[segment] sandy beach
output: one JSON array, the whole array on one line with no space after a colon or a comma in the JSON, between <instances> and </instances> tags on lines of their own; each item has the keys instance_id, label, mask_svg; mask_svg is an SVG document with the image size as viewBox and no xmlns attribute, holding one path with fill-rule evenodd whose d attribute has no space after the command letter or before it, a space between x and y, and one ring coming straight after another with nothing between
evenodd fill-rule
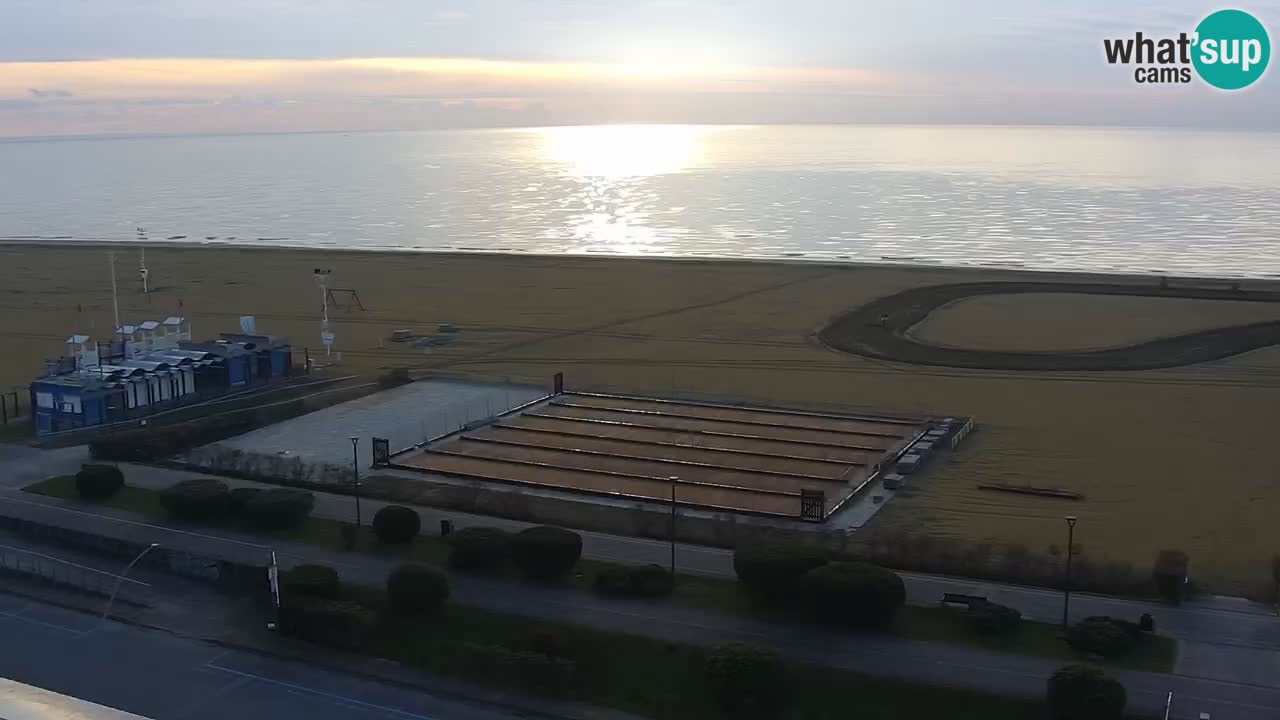
<instances>
[{"instance_id":1,"label":"sandy beach","mask_svg":"<svg viewBox=\"0 0 1280 720\"><path fill-rule=\"evenodd\" d=\"M1164 547L1188 551L1194 577L1216 592L1257 592L1268 585L1271 555L1280 549L1280 490L1270 455L1270 424L1280 403L1280 348L1270 347L1214 362L1159 370L1074 372L983 371L903 365L844 354L823 346L814 336L829 320L868 301L913 287L959 282L1074 278L989 270L687 260L332 252L214 247L149 247L146 256L153 293L141 293L137 248L116 247L121 319L128 323L185 313L199 338L236 329L239 315L255 314L260 332L289 335L297 353L318 353L321 295L312 278L313 268L332 269L331 287L356 289L366 309L330 309L344 366L359 369L405 366L480 377L544 382L563 371L571 388L650 393L690 392L775 405L840 407L913 415L969 415L980 426L955 456L929 468L917 491L888 505L875 524L971 541L1016 542L1039 551L1064 543L1064 514L1080 516L1075 538L1090 558L1126 561L1144 572ZM1280 320L1280 306L1153 298L1048 295L1025 298L974 298L948 306L917 327L918 337L955 347L1042 350L1106 347L1223 325ZM107 253L101 247L0 245L0 312L8 341L0 349L0 387L23 386L74 332L106 337L113 322ZM388 341L393 329L431 332L443 321L460 329L452 345L426 350ZM976 484L1001 482L1067 488L1087 497L1076 502L985 492Z\"/></svg>"}]
</instances>

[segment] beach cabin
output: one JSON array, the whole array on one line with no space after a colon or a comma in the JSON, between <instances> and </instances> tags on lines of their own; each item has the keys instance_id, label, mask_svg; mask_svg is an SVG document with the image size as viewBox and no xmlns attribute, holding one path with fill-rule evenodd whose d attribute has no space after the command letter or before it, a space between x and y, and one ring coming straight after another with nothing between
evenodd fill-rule
<instances>
[{"instance_id":1,"label":"beach cabin","mask_svg":"<svg viewBox=\"0 0 1280 720\"><path fill-rule=\"evenodd\" d=\"M160 322L157 349L177 349L181 342L190 342L192 338L190 325L185 317L171 316Z\"/></svg>"},{"instance_id":2,"label":"beach cabin","mask_svg":"<svg viewBox=\"0 0 1280 720\"><path fill-rule=\"evenodd\" d=\"M42 434L100 424L106 421L107 410L108 381L88 371L79 371L35 380L30 386L31 403L37 433Z\"/></svg>"},{"instance_id":3,"label":"beach cabin","mask_svg":"<svg viewBox=\"0 0 1280 720\"><path fill-rule=\"evenodd\" d=\"M251 382L264 382L276 380L288 376L292 367L291 347L286 337L269 335L237 333L221 333L220 337L227 342L242 345L253 357L250 375Z\"/></svg>"},{"instance_id":4,"label":"beach cabin","mask_svg":"<svg viewBox=\"0 0 1280 720\"><path fill-rule=\"evenodd\" d=\"M138 338L139 348L140 352L150 352L155 349L157 349L156 342L160 335L159 331L161 324L156 321L146 321L138 325L135 333Z\"/></svg>"}]
</instances>

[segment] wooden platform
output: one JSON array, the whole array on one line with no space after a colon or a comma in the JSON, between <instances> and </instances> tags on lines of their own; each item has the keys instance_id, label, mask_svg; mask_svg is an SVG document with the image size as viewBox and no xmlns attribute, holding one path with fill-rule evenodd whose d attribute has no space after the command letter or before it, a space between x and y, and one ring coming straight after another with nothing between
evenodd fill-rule
<instances>
[{"instance_id":1,"label":"wooden platform","mask_svg":"<svg viewBox=\"0 0 1280 720\"><path fill-rule=\"evenodd\" d=\"M608 395L564 393L486 426L448 436L426 447L394 458L394 465L459 477L546 487L620 498L670 501L674 484L677 503L688 506L799 518L802 492L820 491L826 499L822 517L837 507L883 463L925 428L922 422Z\"/></svg>"}]
</instances>

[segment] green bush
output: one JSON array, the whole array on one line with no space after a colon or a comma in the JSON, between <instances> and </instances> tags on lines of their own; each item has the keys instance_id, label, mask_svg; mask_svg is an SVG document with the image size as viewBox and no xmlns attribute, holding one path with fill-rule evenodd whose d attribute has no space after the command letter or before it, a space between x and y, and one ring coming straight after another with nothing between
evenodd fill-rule
<instances>
[{"instance_id":1,"label":"green bush","mask_svg":"<svg viewBox=\"0 0 1280 720\"><path fill-rule=\"evenodd\" d=\"M80 497L90 500L105 500L116 494L124 486L124 478L122 473L118 468L111 465L97 464L84 464L75 476L76 489Z\"/></svg>"},{"instance_id":2,"label":"green bush","mask_svg":"<svg viewBox=\"0 0 1280 720\"><path fill-rule=\"evenodd\" d=\"M460 666L467 669L471 675L482 677L496 684L516 687L537 693L558 695L568 691L573 687L576 668L574 661L565 658L536 652L512 650L501 646L481 643L467 642L458 647L455 657Z\"/></svg>"},{"instance_id":3,"label":"green bush","mask_svg":"<svg viewBox=\"0 0 1280 720\"><path fill-rule=\"evenodd\" d=\"M280 609L280 631L284 634L316 643L347 650L359 650L374 628L376 616L372 610L353 602L300 596L286 602Z\"/></svg>"},{"instance_id":4,"label":"green bush","mask_svg":"<svg viewBox=\"0 0 1280 720\"><path fill-rule=\"evenodd\" d=\"M1006 636L1016 634L1020 628L1022 619L1021 612L1013 608L990 602L971 603L967 613L971 626L980 634L992 636Z\"/></svg>"},{"instance_id":5,"label":"green bush","mask_svg":"<svg viewBox=\"0 0 1280 720\"><path fill-rule=\"evenodd\" d=\"M250 499L262 493L262 489L254 487L236 487L229 490L228 501L229 510L234 513L239 513L245 508Z\"/></svg>"},{"instance_id":6,"label":"green bush","mask_svg":"<svg viewBox=\"0 0 1280 720\"><path fill-rule=\"evenodd\" d=\"M1127 700L1126 691L1122 685L1096 668L1078 664L1061 667L1047 682L1047 699L1054 720L1122 720Z\"/></svg>"},{"instance_id":7,"label":"green bush","mask_svg":"<svg viewBox=\"0 0 1280 720\"><path fill-rule=\"evenodd\" d=\"M391 545L408 544L419 534L421 527L421 521L417 512L408 507L396 505L389 505L378 510L373 519L371 527L381 543Z\"/></svg>"},{"instance_id":8,"label":"green bush","mask_svg":"<svg viewBox=\"0 0 1280 720\"><path fill-rule=\"evenodd\" d=\"M900 577L891 571L871 564L858 562L835 562L810 570L801 580L803 594L808 606L820 621L836 624L863 627L884 627L891 623L897 611L905 602L905 587Z\"/></svg>"},{"instance_id":9,"label":"green bush","mask_svg":"<svg viewBox=\"0 0 1280 720\"><path fill-rule=\"evenodd\" d=\"M582 554L582 537L573 531L551 526L538 526L523 530L513 536L511 543L511 556L514 563L528 578L546 580L562 577L572 569Z\"/></svg>"},{"instance_id":10,"label":"green bush","mask_svg":"<svg viewBox=\"0 0 1280 720\"><path fill-rule=\"evenodd\" d=\"M394 368L381 374L377 378L377 382L379 389L387 389L397 387L412 382L408 368Z\"/></svg>"},{"instance_id":11,"label":"green bush","mask_svg":"<svg viewBox=\"0 0 1280 720\"><path fill-rule=\"evenodd\" d=\"M1120 622L1104 617L1086 619L1072 626L1068 631L1067 638L1070 645L1079 651L1107 657L1115 657L1123 655L1131 651L1137 639L1137 632L1131 630ZM1128 623L1136 628L1136 624Z\"/></svg>"},{"instance_id":12,"label":"green bush","mask_svg":"<svg viewBox=\"0 0 1280 720\"><path fill-rule=\"evenodd\" d=\"M733 561L735 572L740 582L750 591L761 597L777 602L787 602L795 599L799 592L799 582L806 573L828 563L829 555L825 549L800 545L780 544L753 544L741 545L735 549Z\"/></svg>"},{"instance_id":13,"label":"green bush","mask_svg":"<svg viewBox=\"0 0 1280 720\"><path fill-rule=\"evenodd\" d=\"M336 570L328 566L316 564L303 564L281 574L280 582L281 588L286 604L294 598L301 596L325 599L337 599L340 592L340 579Z\"/></svg>"},{"instance_id":14,"label":"green bush","mask_svg":"<svg viewBox=\"0 0 1280 720\"><path fill-rule=\"evenodd\" d=\"M448 539L451 550L448 563L452 568L471 571L493 571L501 566L510 553L511 534L501 529L489 527L467 527L451 534Z\"/></svg>"},{"instance_id":15,"label":"green bush","mask_svg":"<svg viewBox=\"0 0 1280 720\"><path fill-rule=\"evenodd\" d=\"M671 575L666 568L655 564L640 566L612 566L604 570L595 578L594 587L601 594L613 596L642 597L660 597L668 595L673 591L674 585Z\"/></svg>"},{"instance_id":16,"label":"green bush","mask_svg":"<svg viewBox=\"0 0 1280 720\"><path fill-rule=\"evenodd\" d=\"M213 478L198 478L179 482L160 491L160 503L174 518L187 521L202 522L216 518L228 510L230 502L227 484Z\"/></svg>"},{"instance_id":17,"label":"green bush","mask_svg":"<svg viewBox=\"0 0 1280 720\"><path fill-rule=\"evenodd\" d=\"M782 665L776 654L771 651L744 644L735 643L719 647L707 660L707 686L716 703L724 713L740 717L776 717L776 711L782 704L782 692L784 684L782 677Z\"/></svg>"},{"instance_id":18,"label":"green bush","mask_svg":"<svg viewBox=\"0 0 1280 720\"><path fill-rule=\"evenodd\" d=\"M413 564L404 564L395 569L387 579L387 600L392 609L403 615L421 615L430 613L438 609L449 596L448 581L442 573L428 566Z\"/></svg>"},{"instance_id":19,"label":"green bush","mask_svg":"<svg viewBox=\"0 0 1280 720\"><path fill-rule=\"evenodd\" d=\"M271 488L249 496L242 510L242 514L246 522L256 528L264 530L282 530L295 527L309 516L314 505L314 497L312 493L300 490L287 488Z\"/></svg>"}]
</instances>

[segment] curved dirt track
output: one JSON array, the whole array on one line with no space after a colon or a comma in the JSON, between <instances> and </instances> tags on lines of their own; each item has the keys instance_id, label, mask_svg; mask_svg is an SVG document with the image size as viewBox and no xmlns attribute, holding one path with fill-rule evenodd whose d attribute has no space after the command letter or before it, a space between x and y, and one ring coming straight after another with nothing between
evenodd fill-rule
<instances>
[{"instance_id":1,"label":"curved dirt track","mask_svg":"<svg viewBox=\"0 0 1280 720\"><path fill-rule=\"evenodd\" d=\"M909 337L907 331L943 305L967 298L992 294L1061 293L1276 303L1280 303L1280 292L1245 291L1222 288L1161 288L1156 286L1043 282L987 282L919 287L881 298L837 317L817 334L821 341L834 349L868 357L904 363L961 368L997 370L1062 371L1140 370L1175 367L1221 359L1259 348L1280 344L1280 320L1224 327L1151 340L1129 346L1082 351L1009 352L947 347L929 344Z\"/></svg>"}]
</instances>

